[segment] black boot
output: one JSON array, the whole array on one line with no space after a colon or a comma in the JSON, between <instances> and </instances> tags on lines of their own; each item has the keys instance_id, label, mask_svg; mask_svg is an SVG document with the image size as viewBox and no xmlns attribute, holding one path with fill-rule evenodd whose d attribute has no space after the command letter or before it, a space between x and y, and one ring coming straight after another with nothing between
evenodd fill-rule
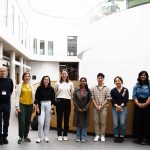
<instances>
[{"instance_id":1,"label":"black boot","mask_svg":"<svg viewBox=\"0 0 150 150\"><path fill-rule=\"evenodd\" d=\"M3 145L3 138L0 138L0 145Z\"/></svg>"},{"instance_id":2,"label":"black boot","mask_svg":"<svg viewBox=\"0 0 150 150\"><path fill-rule=\"evenodd\" d=\"M121 143L124 141L124 137L120 137L118 142Z\"/></svg>"},{"instance_id":3,"label":"black boot","mask_svg":"<svg viewBox=\"0 0 150 150\"><path fill-rule=\"evenodd\" d=\"M8 144L8 142L7 137L3 137L3 142L4 144Z\"/></svg>"},{"instance_id":4,"label":"black boot","mask_svg":"<svg viewBox=\"0 0 150 150\"><path fill-rule=\"evenodd\" d=\"M114 139L114 143L119 143L119 137L115 137Z\"/></svg>"},{"instance_id":5,"label":"black boot","mask_svg":"<svg viewBox=\"0 0 150 150\"><path fill-rule=\"evenodd\" d=\"M138 138L134 140L134 143L139 144L141 144L142 140L142 138Z\"/></svg>"}]
</instances>

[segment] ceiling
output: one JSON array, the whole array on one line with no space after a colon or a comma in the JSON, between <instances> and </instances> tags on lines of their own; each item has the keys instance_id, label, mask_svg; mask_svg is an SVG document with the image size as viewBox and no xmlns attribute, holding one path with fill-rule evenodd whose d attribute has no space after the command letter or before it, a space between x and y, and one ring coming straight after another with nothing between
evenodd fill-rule
<instances>
[{"instance_id":1,"label":"ceiling","mask_svg":"<svg viewBox=\"0 0 150 150\"><path fill-rule=\"evenodd\" d=\"M15 51L15 56L17 60L20 56L20 55L25 56L23 57L27 59L27 57L19 52L18 50L9 43L4 40L4 39L0 37L0 40L3 44L4 53L3 51L4 55L4 56L9 57L10 57L10 55L11 51Z\"/></svg>"},{"instance_id":2,"label":"ceiling","mask_svg":"<svg viewBox=\"0 0 150 150\"><path fill-rule=\"evenodd\" d=\"M100 3L105 0L28 0L30 7L32 10L38 13L40 13L47 16L69 19L82 19L94 8Z\"/></svg>"}]
</instances>

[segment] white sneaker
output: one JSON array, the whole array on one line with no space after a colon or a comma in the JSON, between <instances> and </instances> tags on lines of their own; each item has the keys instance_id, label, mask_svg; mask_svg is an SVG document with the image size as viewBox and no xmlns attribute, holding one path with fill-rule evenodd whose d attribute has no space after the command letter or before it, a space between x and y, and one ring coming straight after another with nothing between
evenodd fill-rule
<instances>
[{"instance_id":1,"label":"white sneaker","mask_svg":"<svg viewBox=\"0 0 150 150\"><path fill-rule=\"evenodd\" d=\"M81 142L85 142L87 140L83 139L82 138Z\"/></svg>"},{"instance_id":2,"label":"white sneaker","mask_svg":"<svg viewBox=\"0 0 150 150\"><path fill-rule=\"evenodd\" d=\"M64 136L63 139L64 141L68 141L68 137L66 136Z\"/></svg>"},{"instance_id":3,"label":"white sneaker","mask_svg":"<svg viewBox=\"0 0 150 150\"><path fill-rule=\"evenodd\" d=\"M58 141L62 141L63 140L62 136L58 136Z\"/></svg>"},{"instance_id":4,"label":"white sneaker","mask_svg":"<svg viewBox=\"0 0 150 150\"><path fill-rule=\"evenodd\" d=\"M49 143L48 142L50 141L48 137L46 137L44 138L45 142Z\"/></svg>"},{"instance_id":5,"label":"white sneaker","mask_svg":"<svg viewBox=\"0 0 150 150\"><path fill-rule=\"evenodd\" d=\"M101 141L104 142L105 142L105 136L103 135L101 135Z\"/></svg>"},{"instance_id":6,"label":"white sneaker","mask_svg":"<svg viewBox=\"0 0 150 150\"><path fill-rule=\"evenodd\" d=\"M39 138L37 138L36 143L40 143L41 141L41 139Z\"/></svg>"},{"instance_id":7,"label":"white sneaker","mask_svg":"<svg viewBox=\"0 0 150 150\"><path fill-rule=\"evenodd\" d=\"M76 142L80 142L80 138L79 140L77 137Z\"/></svg>"},{"instance_id":8,"label":"white sneaker","mask_svg":"<svg viewBox=\"0 0 150 150\"><path fill-rule=\"evenodd\" d=\"M100 137L99 135L96 135L94 139L94 142L98 142Z\"/></svg>"}]
</instances>

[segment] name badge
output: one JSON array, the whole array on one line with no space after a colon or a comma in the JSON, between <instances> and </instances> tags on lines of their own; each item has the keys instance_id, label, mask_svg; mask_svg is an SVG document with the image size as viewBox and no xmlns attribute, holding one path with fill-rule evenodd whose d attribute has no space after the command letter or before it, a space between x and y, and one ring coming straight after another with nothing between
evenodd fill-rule
<instances>
[{"instance_id":1,"label":"name badge","mask_svg":"<svg viewBox=\"0 0 150 150\"><path fill-rule=\"evenodd\" d=\"M1 95L2 93L2 95L6 95L6 91L2 91Z\"/></svg>"}]
</instances>

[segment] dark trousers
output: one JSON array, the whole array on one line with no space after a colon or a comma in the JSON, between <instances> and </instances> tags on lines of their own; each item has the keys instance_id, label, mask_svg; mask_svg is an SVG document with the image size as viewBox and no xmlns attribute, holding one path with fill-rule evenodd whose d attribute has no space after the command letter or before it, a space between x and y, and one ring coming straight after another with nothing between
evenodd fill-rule
<instances>
[{"instance_id":1,"label":"dark trousers","mask_svg":"<svg viewBox=\"0 0 150 150\"><path fill-rule=\"evenodd\" d=\"M133 134L135 138L143 139L144 138L150 138L150 105L149 105L145 108L139 108L139 107L135 105L134 120ZM144 102L148 99L142 99L142 102ZM139 102L141 102L140 100Z\"/></svg>"},{"instance_id":2,"label":"dark trousers","mask_svg":"<svg viewBox=\"0 0 150 150\"><path fill-rule=\"evenodd\" d=\"M62 136L62 120L64 116L64 125L63 136L67 136L67 135L69 128L69 120L71 108L71 103L70 99L57 99L56 109L57 115L57 130L58 136Z\"/></svg>"},{"instance_id":3,"label":"dark trousers","mask_svg":"<svg viewBox=\"0 0 150 150\"><path fill-rule=\"evenodd\" d=\"M0 104L0 138L5 137L9 136L8 135L9 120L10 118L11 104L9 103L5 103L7 104Z\"/></svg>"},{"instance_id":4,"label":"dark trousers","mask_svg":"<svg viewBox=\"0 0 150 150\"><path fill-rule=\"evenodd\" d=\"M19 133L19 137L22 138L24 137L25 138L27 137L29 132L31 120L32 111L33 109L33 105L28 105L20 104L20 111L22 111L18 113L18 119Z\"/></svg>"}]
</instances>

